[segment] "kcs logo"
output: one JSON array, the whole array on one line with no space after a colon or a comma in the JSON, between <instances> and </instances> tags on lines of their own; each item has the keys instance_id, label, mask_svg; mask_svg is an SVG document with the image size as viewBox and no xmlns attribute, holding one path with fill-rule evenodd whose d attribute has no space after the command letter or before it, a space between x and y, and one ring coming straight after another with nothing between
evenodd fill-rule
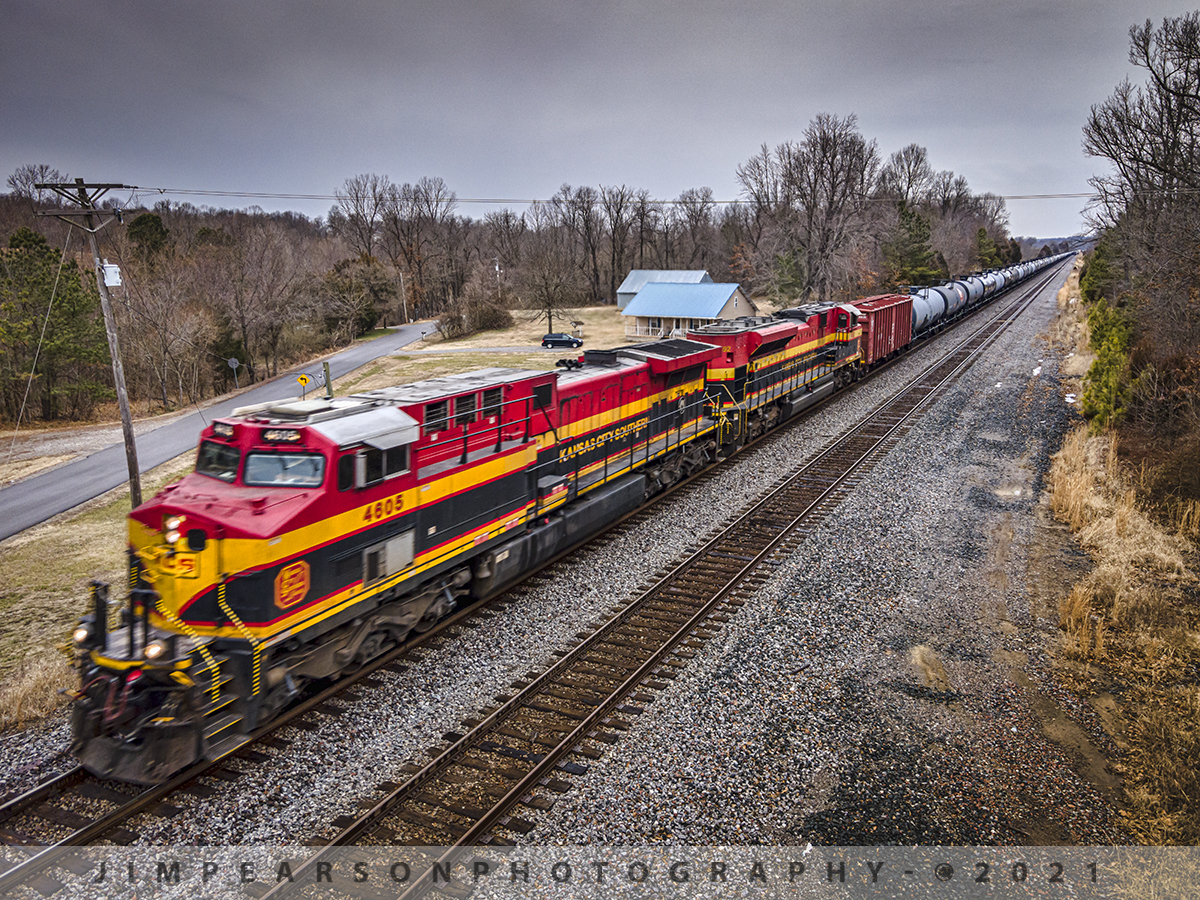
<instances>
[{"instance_id":1,"label":"kcs logo","mask_svg":"<svg viewBox=\"0 0 1200 900\"><path fill-rule=\"evenodd\" d=\"M298 561L283 568L276 577L274 584L274 594L275 604L281 608L287 608L301 602L306 596L310 587L310 568L308 563L304 561Z\"/></svg>"}]
</instances>

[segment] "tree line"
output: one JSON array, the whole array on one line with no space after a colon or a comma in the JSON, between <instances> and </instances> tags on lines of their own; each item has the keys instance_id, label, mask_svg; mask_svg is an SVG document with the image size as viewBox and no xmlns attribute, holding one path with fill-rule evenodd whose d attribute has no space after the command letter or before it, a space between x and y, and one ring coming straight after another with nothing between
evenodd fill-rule
<instances>
[{"instance_id":1,"label":"tree line","mask_svg":"<svg viewBox=\"0 0 1200 900\"><path fill-rule=\"evenodd\" d=\"M1155 494L1184 499L1200 499L1200 399L1200 201L1200 13L1194 12L1153 26L1149 20L1130 29L1129 60L1144 77L1139 83L1126 78L1106 101L1092 107L1083 131L1084 152L1110 163L1110 171L1091 179L1097 195L1088 212L1100 236L1081 280L1096 361L1086 379L1085 410L1097 427L1116 425L1126 434L1122 446L1141 449L1154 474Z\"/></svg>"},{"instance_id":2,"label":"tree line","mask_svg":"<svg viewBox=\"0 0 1200 900\"><path fill-rule=\"evenodd\" d=\"M399 184L379 173L347 178L323 221L292 213L218 209L166 201L124 212L124 221L102 231L102 251L124 274L114 298L130 394L146 408L174 408L274 374L294 360L346 343L382 324L433 318L449 336L508 324L515 309L546 317L548 326L566 309L615 302L617 288L630 269L706 269L716 281L737 282L750 294L778 304L853 297L1016 261L1035 248L1009 237L1003 200L971 191L964 177L932 168L925 148L913 144L884 159L875 142L859 133L855 116L819 115L796 140L762 150L736 168L742 195L737 203L719 203L708 187L689 189L667 202L628 186L563 186L550 198L521 211L504 208L475 219L462 214L456 193L439 177ZM6 179L10 192L0 196L0 246L4 368L0 375L0 413L6 421L86 417L112 393L97 292L82 238L56 219L34 215L60 202L34 185L68 179L45 164L22 166Z\"/></svg>"}]
</instances>

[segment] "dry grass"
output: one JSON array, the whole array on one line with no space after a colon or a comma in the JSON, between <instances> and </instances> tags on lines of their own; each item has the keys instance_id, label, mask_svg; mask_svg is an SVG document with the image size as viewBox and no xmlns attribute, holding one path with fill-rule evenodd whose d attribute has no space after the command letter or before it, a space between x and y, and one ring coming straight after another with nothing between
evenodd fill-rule
<instances>
[{"instance_id":1,"label":"dry grass","mask_svg":"<svg viewBox=\"0 0 1200 900\"><path fill-rule=\"evenodd\" d=\"M1129 749L1116 766L1124 780L1124 824L1139 841L1155 845L1200 843L1200 690L1195 685L1195 673L1200 670L1200 607L1196 605L1195 545L1188 539L1200 537L1200 504L1179 502L1167 514L1168 527L1158 525L1146 509L1148 474L1121 467L1115 432L1091 438L1085 425L1071 431L1053 460L1048 482L1052 513L1074 531L1093 562L1093 570L1059 602L1063 656L1085 662L1084 673L1100 672L1122 685L1121 714L1131 724L1124 737ZM1085 349L1089 334L1078 294L1078 266L1058 296L1059 314L1050 335L1070 353L1062 369L1065 375L1082 377L1092 359ZM1094 690L1086 678L1076 685L1083 694Z\"/></svg>"},{"instance_id":2,"label":"dry grass","mask_svg":"<svg viewBox=\"0 0 1200 900\"><path fill-rule=\"evenodd\" d=\"M539 347L545 328L544 320L532 319L528 312L514 311L517 323L509 329L481 332L461 339L446 340L436 332L389 357L380 359L337 381L334 386L339 393L368 390L416 380L454 374L491 366L546 371L554 369L557 359L577 356L579 351L562 348L547 351ZM569 323L573 320L584 322L581 331L585 349L606 349L646 340L625 335L626 321L613 305L565 311L561 325L556 323L555 330L574 332Z\"/></svg>"},{"instance_id":3,"label":"dry grass","mask_svg":"<svg viewBox=\"0 0 1200 900\"><path fill-rule=\"evenodd\" d=\"M584 340L584 348L605 349L635 342L640 339L625 337L625 326L633 323L621 314L615 306L602 306L565 310L555 316L553 331L577 334ZM444 340L439 333L432 334L422 342L412 345L410 349L519 347L537 348L547 329L545 319L532 311L513 310L514 325L507 329L481 332L454 340ZM572 320L584 323L578 332L571 325Z\"/></svg>"},{"instance_id":4,"label":"dry grass","mask_svg":"<svg viewBox=\"0 0 1200 900\"><path fill-rule=\"evenodd\" d=\"M75 510L27 530L0 543L0 584L4 585L0 600L0 728L17 724L48 711L57 703L57 689L70 686L73 680L65 652L74 624L86 610L88 582L94 578L117 584L124 583L126 516L129 510L128 487L109 492ZM143 493L147 498L191 468L193 456L190 452L143 475Z\"/></svg>"},{"instance_id":5,"label":"dry grass","mask_svg":"<svg viewBox=\"0 0 1200 900\"><path fill-rule=\"evenodd\" d=\"M1063 655L1087 663L1087 671L1102 664L1108 675L1122 684L1121 711L1131 725L1126 737L1130 752L1118 765L1125 782L1125 826L1140 840L1152 844L1190 844L1200 841L1200 776L1194 762L1200 758L1200 708L1194 673L1200 669L1200 609L1187 598L1196 591L1196 577L1189 565L1196 550L1177 528L1173 533L1157 525L1138 504L1133 477L1120 469L1115 436L1089 437L1085 425L1070 433L1053 461L1050 475L1051 505L1056 517L1071 527L1093 560L1094 569L1059 602Z\"/></svg>"},{"instance_id":6,"label":"dry grass","mask_svg":"<svg viewBox=\"0 0 1200 900\"><path fill-rule=\"evenodd\" d=\"M23 726L26 722L43 718L57 707L62 701L61 689L74 682L75 676L67 654L44 654L27 660L13 678L0 686L0 729Z\"/></svg>"},{"instance_id":7,"label":"dry grass","mask_svg":"<svg viewBox=\"0 0 1200 900\"><path fill-rule=\"evenodd\" d=\"M1053 342L1067 349L1067 354L1060 366L1060 373L1067 379L1068 389L1080 397L1082 392L1082 380L1094 360L1094 355L1087 349L1090 337L1085 310L1079 286L1079 280L1083 264L1082 255L1077 258L1070 275L1057 294L1058 315L1050 328L1050 337Z\"/></svg>"}]
</instances>

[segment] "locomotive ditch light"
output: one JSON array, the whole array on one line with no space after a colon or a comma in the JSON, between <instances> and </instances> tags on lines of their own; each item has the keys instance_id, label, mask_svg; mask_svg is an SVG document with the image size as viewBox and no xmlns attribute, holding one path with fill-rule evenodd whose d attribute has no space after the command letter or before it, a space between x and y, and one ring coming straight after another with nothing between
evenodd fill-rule
<instances>
[{"instance_id":1,"label":"locomotive ditch light","mask_svg":"<svg viewBox=\"0 0 1200 900\"><path fill-rule=\"evenodd\" d=\"M147 644L143 652L145 659L152 662L164 657L168 652L168 646L166 642L161 640L154 640Z\"/></svg>"},{"instance_id":2,"label":"locomotive ditch light","mask_svg":"<svg viewBox=\"0 0 1200 900\"><path fill-rule=\"evenodd\" d=\"M73 639L76 644L82 646L86 646L93 634L93 630L90 622L82 621L74 630L73 635Z\"/></svg>"}]
</instances>

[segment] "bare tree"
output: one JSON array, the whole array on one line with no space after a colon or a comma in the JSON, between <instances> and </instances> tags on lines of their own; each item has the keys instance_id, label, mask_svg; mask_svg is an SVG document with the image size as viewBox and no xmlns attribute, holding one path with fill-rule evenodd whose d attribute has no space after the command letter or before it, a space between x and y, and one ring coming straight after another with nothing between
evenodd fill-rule
<instances>
[{"instance_id":1,"label":"bare tree","mask_svg":"<svg viewBox=\"0 0 1200 900\"><path fill-rule=\"evenodd\" d=\"M68 181L69 177L61 173L55 168L44 164L23 164L7 177L6 181L12 192L29 200L32 204L41 205L54 196L53 192L35 187L38 183L59 183Z\"/></svg>"},{"instance_id":2,"label":"bare tree","mask_svg":"<svg viewBox=\"0 0 1200 900\"><path fill-rule=\"evenodd\" d=\"M788 279L803 294L812 293L823 299L829 297L837 284L840 254L848 253L858 232L870 223L868 198L876 186L880 158L875 142L866 140L857 130L857 118L852 114L844 118L820 113L808 126L799 142L785 142L771 154L765 149L737 172L744 191L753 204L757 205L777 237L776 246L762 248L774 253L776 271L782 266L788 268Z\"/></svg>"},{"instance_id":3,"label":"bare tree","mask_svg":"<svg viewBox=\"0 0 1200 900\"><path fill-rule=\"evenodd\" d=\"M342 190L334 192L338 202L329 214L329 226L343 237L357 255L375 256L375 247L382 230L384 212L392 187L387 177L374 174L363 174L346 180Z\"/></svg>"},{"instance_id":4,"label":"bare tree","mask_svg":"<svg viewBox=\"0 0 1200 900\"><path fill-rule=\"evenodd\" d=\"M1148 19L1144 25L1131 28L1130 63L1147 71L1148 83L1135 86L1126 78L1106 102L1093 106L1084 130L1083 144L1086 154L1110 160L1115 170L1111 175L1094 177L1091 182L1098 194L1093 208L1097 225L1113 225L1130 210L1152 212L1174 202L1182 192L1200 190L1200 57L1200 12L1174 19L1167 19L1156 33Z\"/></svg>"},{"instance_id":5,"label":"bare tree","mask_svg":"<svg viewBox=\"0 0 1200 900\"><path fill-rule=\"evenodd\" d=\"M528 212L531 229L521 269L521 287L527 306L540 319L545 319L547 332L553 331L555 318L576 305L585 293L585 280L573 257L570 229L561 222L560 211L553 203L534 203Z\"/></svg>"},{"instance_id":6,"label":"bare tree","mask_svg":"<svg viewBox=\"0 0 1200 900\"><path fill-rule=\"evenodd\" d=\"M880 172L879 189L882 194L893 197L909 206L924 199L935 174L928 160L928 151L923 147L913 143L893 153Z\"/></svg>"},{"instance_id":7,"label":"bare tree","mask_svg":"<svg viewBox=\"0 0 1200 900\"><path fill-rule=\"evenodd\" d=\"M383 210L383 251L398 273L402 270L407 273L406 293L412 298L411 307L419 314L434 312L443 307L454 292L453 285L446 283L453 267L451 257L455 244L453 238L462 234L454 215L458 199L440 177L423 177L416 183L390 187ZM459 273L463 281L466 273Z\"/></svg>"},{"instance_id":8,"label":"bare tree","mask_svg":"<svg viewBox=\"0 0 1200 900\"><path fill-rule=\"evenodd\" d=\"M579 264L588 284L589 300L599 302L601 298L601 286L600 255L603 226L599 209L599 193L593 188L584 185L573 189L565 183L550 202L556 211L558 219L574 236L582 256Z\"/></svg>"},{"instance_id":9,"label":"bare tree","mask_svg":"<svg viewBox=\"0 0 1200 900\"><path fill-rule=\"evenodd\" d=\"M708 187L684 189L677 201L682 231L680 236L682 244L680 257L684 268L691 269L702 268L707 269L711 258L715 255L716 236L713 218L716 208L712 190Z\"/></svg>"},{"instance_id":10,"label":"bare tree","mask_svg":"<svg viewBox=\"0 0 1200 900\"><path fill-rule=\"evenodd\" d=\"M1200 191L1200 11L1166 20L1155 30L1149 20L1130 29L1130 62L1146 72L1146 84L1134 85L1127 78L1104 103L1093 107L1083 131L1083 146L1087 154L1109 160L1112 172L1092 179L1097 195L1089 211L1094 224L1108 230L1105 239L1118 255L1124 298L1132 308L1138 333L1154 336L1150 344L1158 358L1194 353L1200 336L1200 206L1197 195Z\"/></svg>"},{"instance_id":11,"label":"bare tree","mask_svg":"<svg viewBox=\"0 0 1200 900\"><path fill-rule=\"evenodd\" d=\"M601 187L600 198L609 235L610 259L609 295L606 299L615 302L618 285L623 278L626 266L625 259L631 232L635 222L635 192L622 184L620 187Z\"/></svg>"},{"instance_id":12,"label":"bare tree","mask_svg":"<svg viewBox=\"0 0 1200 900\"><path fill-rule=\"evenodd\" d=\"M659 220L662 213L662 205L651 201L649 191L642 189L635 194L632 214L636 228L636 268L645 269L648 252L653 257Z\"/></svg>"}]
</instances>

